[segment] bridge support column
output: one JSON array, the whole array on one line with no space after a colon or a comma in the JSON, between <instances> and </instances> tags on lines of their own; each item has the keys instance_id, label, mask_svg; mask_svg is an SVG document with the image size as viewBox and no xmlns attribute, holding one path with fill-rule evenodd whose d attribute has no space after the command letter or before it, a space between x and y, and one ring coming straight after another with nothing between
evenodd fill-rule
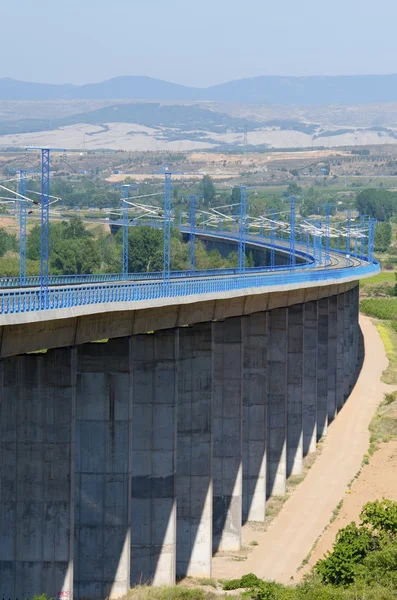
<instances>
[{"instance_id":1,"label":"bridge support column","mask_svg":"<svg viewBox=\"0 0 397 600\"><path fill-rule=\"evenodd\" d=\"M278 308L269 311L269 335L268 358L268 434L267 457L267 496L276 495L286 495L286 452L287 406L287 356L288 308Z\"/></svg>"},{"instance_id":2,"label":"bridge support column","mask_svg":"<svg viewBox=\"0 0 397 600\"><path fill-rule=\"evenodd\" d=\"M229 318L223 322L213 322L213 361L214 423L213 427L214 437L213 471L214 475L213 486L214 491L213 508L213 535L214 551L223 550L239 550L241 545L242 501L242 336L242 318Z\"/></svg>"},{"instance_id":3,"label":"bridge support column","mask_svg":"<svg viewBox=\"0 0 397 600\"><path fill-rule=\"evenodd\" d=\"M338 411L343 407L344 401L344 329L344 294L338 294L337 297L337 371L336 394L336 406Z\"/></svg>"},{"instance_id":4,"label":"bridge support column","mask_svg":"<svg viewBox=\"0 0 397 600\"><path fill-rule=\"evenodd\" d=\"M210 322L179 330L178 391L177 476L176 482L177 498L177 534L176 565L177 575L181 577L190 576L211 577L212 557L212 505L213 501L212 478L212 452L213 448L212 427L212 327Z\"/></svg>"},{"instance_id":5,"label":"bridge support column","mask_svg":"<svg viewBox=\"0 0 397 600\"><path fill-rule=\"evenodd\" d=\"M76 542L75 587L77 597L89 599L116 598L127 594L130 582L131 448L131 429L132 391L130 377L130 338L110 340L107 344L88 344L78 347L76 415L76 493L75 512L76 516L75 537Z\"/></svg>"},{"instance_id":6,"label":"bridge support column","mask_svg":"<svg viewBox=\"0 0 397 600\"><path fill-rule=\"evenodd\" d=\"M317 441L327 435L328 419L328 317L329 313L328 298L318 300L318 347L317 370Z\"/></svg>"},{"instance_id":7,"label":"bridge support column","mask_svg":"<svg viewBox=\"0 0 397 600\"><path fill-rule=\"evenodd\" d=\"M0 590L3 598L26 598L45 593L50 597L72 598L73 592L73 544L74 522L73 498L74 488L74 429L75 407L75 352L69 349L50 350L46 354L14 357L0 362L0 540Z\"/></svg>"},{"instance_id":8,"label":"bridge support column","mask_svg":"<svg viewBox=\"0 0 397 600\"><path fill-rule=\"evenodd\" d=\"M328 305L329 307L328 332L328 424L332 422L337 413L336 396L337 370L337 325L338 321L337 316L337 296L330 296Z\"/></svg>"},{"instance_id":9,"label":"bridge support column","mask_svg":"<svg viewBox=\"0 0 397 600\"><path fill-rule=\"evenodd\" d=\"M303 303L289 307L288 312L288 355L287 378L287 476L294 475L298 475L302 472L303 464L303 430L302 411L303 389L304 345L304 308Z\"/></svg>"},{"instance_id":10,"label":"bridge support column","mask_svg":"<svg viewBox=\"0 0 397 600\"><path fill-rule=\"evenodd\" d=\"M351 374L350 353L350 334L351 320L350 299L349 292L346 292L343 294L344 298L344 401L346 401L350 393Z\"/></svg>"},{"instance_id":11,"label":"bridge support column","mask_svg":"<svg viewBox=\"0 0 397 600\"><path fill-rule=\"evenodd\" d=\"M307 454L316 452L317 434L317 370L318 338L318 301L314 301L305 303L304 314L304 349L303 398L302 416L303 424L303 453L305 457Z\"/></svg>"},{"instance_id":12,"label":"bridge support column","mask_svg":"<svg viewBox=\"0 0 397 600\"><path fill-rule=\"evenodd\" d=\"M263 521L265 517L266 495L266 448L267 426L267 365L268 343L268 313L262 312L243 318L243 347L244 351L243 364L243 521Z\"/></svg>"},{"instance_id":13,"label":"bridge support column","mask_svg":"<svg viewBox=\"0 0 397 600\"><path fill-rule=\"evenodd\" d=\"M175 584L176 562L176 507L175 486L176 464L176 432L177 378L178 330L157 331L154 335L140 335L132 337L133 398L132 405L132 506L131 533L131 586L144 581L156 585Z\"/></svg>"}]
</instances>

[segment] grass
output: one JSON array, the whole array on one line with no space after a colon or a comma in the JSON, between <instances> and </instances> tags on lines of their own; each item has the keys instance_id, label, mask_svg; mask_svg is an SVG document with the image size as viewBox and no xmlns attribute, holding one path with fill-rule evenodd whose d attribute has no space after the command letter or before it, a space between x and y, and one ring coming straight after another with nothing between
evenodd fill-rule
<instances>
[{"instance_id":1,"label":"grass","mask_svg":"<svg viewBox=\"0 0 397 600\"><path fill-rule=\"evenodd\" d=\"M379 284L386 283L395 284L395 274L393 271L391 272L384 271L370 278L364 279L360 281L360 288L364 288L369 285Z\"/></svg>"},{"instance_id":2,"label":"grass","mask_svg":"<svg viewBox=\"0 0 397 600\"><path fill-rule=\"evenodd\" d=\"M385 321L383 322L378 322L376 325L384 345L387 357L389 361L389 365L383 373L381 378L384 383L389 384L397 384L397 333L393 328L389 322Z\"/></svg>"},{"instance_id":3,"label":"grass","mask_svg":"<svg viewBox=\"0 0 397 600\"><path fill-rule=\"evenodd\" d=\"M371 457L381 443L383 443L394 440L397 440L397 392L393 392L391 393L385 394L384 399L378 408L369 426L369 429L371 433L370 442L370 447L368 453Z\"/></svg>"},{"instance_id":4,"label":"grass","mask_svg":"<svg viewBox=\"0 0 397 600\"><path fill-rule=\"evenodd\" d=\"M397 320L397 298L381 298L378 297L374 298L366 298L360 301L360 311L369 316L384 320Z\"/></svg>"},{"instance_id":5,"label":"grass","mask_svg":"<svg viewBox=\"0 0 397 600\"><path fill-rule=\"evenodd\" d=\"M170 586L154 587L143 585L134 587L123 600L214 600L218 597L215 593L207 592L199 588L194 588L178 586Z\"/></svg>"}]
</instances>

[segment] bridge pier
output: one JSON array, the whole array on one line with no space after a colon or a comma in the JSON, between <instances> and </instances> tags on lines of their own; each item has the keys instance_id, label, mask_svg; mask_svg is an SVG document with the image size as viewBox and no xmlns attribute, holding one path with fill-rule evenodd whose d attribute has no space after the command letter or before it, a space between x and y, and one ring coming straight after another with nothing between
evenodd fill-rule
<instances>
[{"instance_id":1,"label":"bridge pier","mask_svg":"<svg viewBox=\"0 0 397 600\"><path fill-rule=\"evenodd\" d=\"M1 421L0 426L0 592L2 596L13 599L30 597L46 592L49 596L71 598L73 594L74 476L75 360L75 351L67 349L50 350L46 355L27 355L3 360L0 364L1 391L0 398Z\"/></svg>"},{"instance_id":2,"label":"bridge pier","mask_svg":"<svg viewBox=\"0 0 397 600\"><path fill-rule=\"evenodd\" d=\"M327 435L328 423L328 347L329 325L329 298L323 298L318 301L318 345L317 368L317 441Z\"/></svg>"},{"instance_id":3,"label":"bridge pier","mask_svg":"<svg viewBox=\"0 0 397 600\"><path fill-rule=\"evenodd\" d=\"M77 365L75 469L75 593L78 598L95 598L118 597L126 594L130 586L129 575L131 520L131 453L132 433L131 429L132 397L130 359L130 340L125 338L110 340L105 344L86 344L77 348Z\"/></svg>"},{"instance_id":4,"label":"bridge pier","mask_svg":"<svg viewBox=\"0 0 397 600\"><path fill-rule=\"evenodd\" d=\"M212 326L210 322L179 329L178 390L177 466L176 492L178 501L177 508L177 530L176 571L178 577L192 576L211 577L212 561L212 537L213 487L212 479L213 447L213 416L212 387L213 376L212 353Z\"/></svg>"},{"instance_id":5,"label":"bridge pier","mask_svg":"<svg viewBox=\"0 0 397 600\"><path fill-rule=\"evenodd\" d=\"M358 286L349 291L303 302L304 295L285 295L276 309L258 301L256 313L246 314L247 302L239 314L215 321L208 320L185 327L175 319L169 329L160 329L151 334L127 335L102 343L91 343L34 355L24 355L0 360L0 594L11 599L44 593L59 600L98 600L121 597L136 583L173 584L178 576L210 577L213 551L240 549L242 520L264 521L267 496L285 494L287 476L301 473L304 455L315 451L317 440L326 434L328 424L342 407L348 390L354 385L363 350L358 325Z\"/></svg>"},{"instance_id":6,"label":"bridge pier","mask_svg":"<svg viewBox=\"0 0 397 600\"><path fill-rule=\"evenodd\" d=\"M288 308L278 308L269 312L269 336L268 359L268 435L267 458L267 496L277 495L284 496L286 492L286 473L287 467L286 460L287 450L286 446L287 430L287 376L288 342L287 328L288 324Z\"/></svg>"},{"instance_id":7,"label":"bridge pier","mask_svg":"<svg viewBox=\"0 0 397 600\"><path fill-rule=\"evenodd\" d=\"M266 469L267 423L267 384L268 372L267 361L269 340L268 339L268 329L269 313L262 312L243 318L243 459L243 521L263 521L265 517L266 503Z\"/></svg>"},{"instance_id":8,"label":"bridge pier","mask_svg":"<svg viewBox=\"0 0 397 600\"><path fill-rule=\"evenodd\" d=\"M131 585L142 583L151 583L155 585L175 584L176 570L176 473L177 401L178 383L177 378L178 330L170 329L147 335L132 336L132 476L131 489L132 495L131 518L131 562L130 577Z\"/></svg>"},{"instance_id":9,"label":"bridge pier","mask_svg":"<svg viewBox=\"0 0 397 600\"><path fill-rule=\"evenodd\" d=\"M316 452L317 436L317 371L318 349L318 301L306 302L304 309L303 362L303 380L302 419L303 441L303 455Z\"/></svg>"},{"instance_id":10,"label":"bridge pier","mask_svg":"<svg viewBox=\"0 0 397 600\"><path fill-rule=\"evenodd\" d=\"M213 550L239 550L241 546L242 500L242 387L243 375L242 362L243 358L242 345L242 319L238 317L213 323L213 407L214 412L213 429L214 434L213 461Z\"/></svg>"},{"instance_id":11,"label":"bridge pier","mask_svg":"<svg viewBox=\"0 0 397 600\"><path fill-rule=\"evenodd\" d=\"M287 358L288 362L287 373L287 476L301 474L303 466L303 383L304 357L304 304L292 305L288 310L288 354Z\"/></svg>"}]
</instances>

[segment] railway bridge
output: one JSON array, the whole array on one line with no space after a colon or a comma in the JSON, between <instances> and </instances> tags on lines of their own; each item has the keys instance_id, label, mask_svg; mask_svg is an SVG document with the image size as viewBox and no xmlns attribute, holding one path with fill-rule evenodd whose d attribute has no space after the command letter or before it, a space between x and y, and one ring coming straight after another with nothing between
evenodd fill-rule
<instances>
[{"instance_id":1,"label":"railway bridge","mask_svg":"<svg viewBox=\"0 0 397 600\"><path fill-rule=\"evenodd\" d=\"M60 279L50 278L45 288L38 280L27 278L22 287L4 280L0 293L0 595L6 598L24 598L43 593L55 598L96 600L123 596L135 583L171 584L183 576L210 577L213 553L240 549L242 523L265 520L267 497L286 494L286 478L301 473L303 457L313 451L344 404L357 378L363 353L358 320L358 281L379 271L368 246L366 254L329 251L328 263L297 241L294 267L287 261L289 247L280 240L276 251L280 259L271 265L238 271L157 274ZM245 243L268 250L269 240L247 234ZM234 243L231 232L201 233Z\"/></svg>"}]
</instances>

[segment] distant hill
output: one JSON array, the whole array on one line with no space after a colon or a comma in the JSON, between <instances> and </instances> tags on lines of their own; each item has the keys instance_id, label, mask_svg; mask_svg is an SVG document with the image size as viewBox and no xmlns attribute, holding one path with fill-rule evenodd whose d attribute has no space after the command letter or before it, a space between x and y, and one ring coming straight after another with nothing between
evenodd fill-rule
<instances>
[{"instance_id":1,"label":"distant hill","mask_svg":"<svg viewBox=\"0 0 397 600\"><path fill-rule=\"evenodd\" d=\"M103 82L78 86L69 84L60 85L24 82L11 79L0 79L0 101L13 100L39 101L52 100L113 99L172 101L178 102L195 101L211 101L241 103L282 104L287 105L358 104L397 102L397 74L385 75L322 76L302 77L264 76L233 81L205 88L197 88L185 86L143 76L130 76L114 78Z\"/></svg>"}]
</instances>

